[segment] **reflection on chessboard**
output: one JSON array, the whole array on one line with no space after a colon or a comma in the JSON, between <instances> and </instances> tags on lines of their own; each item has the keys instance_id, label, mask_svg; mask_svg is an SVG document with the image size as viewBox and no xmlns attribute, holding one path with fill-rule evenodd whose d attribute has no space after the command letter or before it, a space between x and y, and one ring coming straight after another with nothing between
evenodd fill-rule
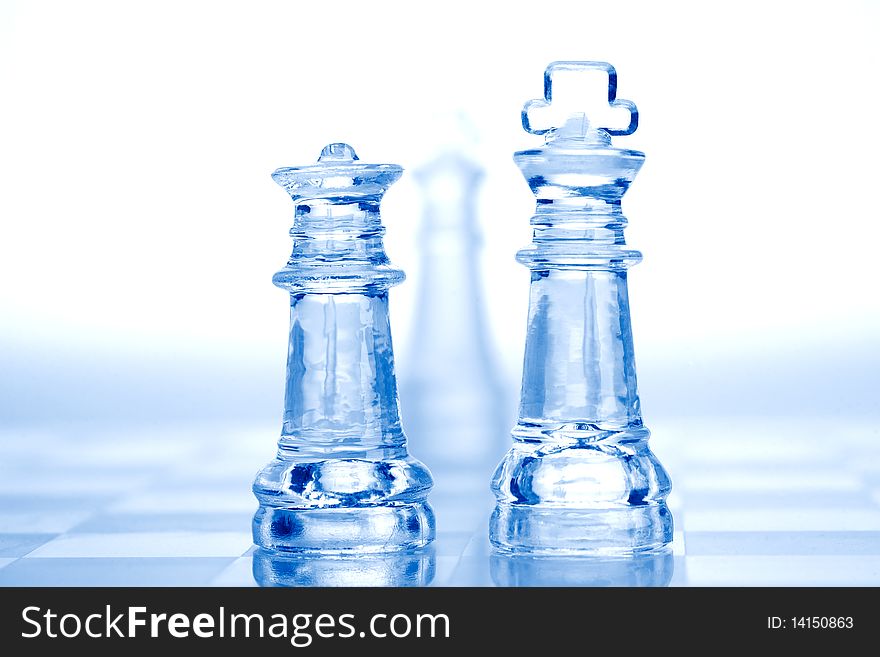
<instances>
[{"instance_id":1,"label":"reflection on chessboard","mask_svg":"<svg viewBox=\"0 0 880 657\"><path fill-rule=\"evenodd\" d=\"M253 555L253 576L260 586L286 587L309 586L362 586L409 587L430 585L435 577L436 556L434 546L429 546L421 549L394 553L344 556L322 556L287 554L257 549Z\"/></svg>"}]
</instances>

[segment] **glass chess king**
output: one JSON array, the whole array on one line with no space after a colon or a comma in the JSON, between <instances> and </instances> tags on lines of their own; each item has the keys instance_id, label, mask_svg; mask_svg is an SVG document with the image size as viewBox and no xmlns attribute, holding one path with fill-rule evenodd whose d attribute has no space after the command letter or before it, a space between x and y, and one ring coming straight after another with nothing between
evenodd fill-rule
<instances>
[{"instance_id":1,"label":"glass chess king","mask_svg":"<svg viewBox=\"0 0 880 657\"><path fill-rule=\"evenodd\" d=\"M272 177L294 200L293 250L287 265L274 275L273 284L290 292L291 315L283 428L276 457L257 475L252 488L260 504L252 523L255 544L267 550L318 554L379 553L422 547L434 539L434 514L426 499L433 482L428 468L408 454L400 419L388 310L388 288L404 279L403 272L390 265L384 250L379 206L384 192L403 172L394 164L364 164L346 143L325 146L316 165L277 169Z\"/></svg>"},{"instance_id":2,"label":"glass chess king","mask_svg":"<svg viewBox=\"0 0 880 657\"><path fill-rule=\"evenodd\" d=\"M626 246L623 234L627 221L621 211L621 200L645 160L642 152L613 147L610 137L633 134L639 122L635 104L616 98L617 80L615 68L604 62L553 62L544 73L544 98L527 102L521 114L525 131L546 137L544 146L518 152L513 156L537 200L531 245L517 253L517 260L531 270L530 299L519 419L512 432L514 443L497 468L491 485L497 501L490 522L490 541L497 550L541 554L624 555L659 549L672 541L673 520L666 504L671 480L648 446L649 431L642 423L637 386L627 284L627 269L641 260L641 253ZM583 96L598 76L601 90L591 97ZM577 95L577 103L572 110L571 97Z\"/></svg>"}]
</instances>

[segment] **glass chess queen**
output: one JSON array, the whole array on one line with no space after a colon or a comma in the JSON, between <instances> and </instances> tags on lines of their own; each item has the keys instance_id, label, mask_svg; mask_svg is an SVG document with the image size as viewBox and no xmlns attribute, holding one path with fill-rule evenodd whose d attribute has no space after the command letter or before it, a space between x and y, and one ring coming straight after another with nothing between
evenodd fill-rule
<instances>
[{"instance_id":1,"label":"glass chess queen","mask_svg":"<svg viewBox=\"0 0 880 657\"><path fill-rule=\"evenodd\" d=\"M642 255L626 245L623 234L627 221L621 211L621 200L645 160L642 152L613 147L610 137L634 133L639 119L634 103L616 98L617 77L613 66L602 62L554 62L545 70L543 99L527 102L521 114L525 131L546 137L544 146L515 153L514 158L537 199L532 244L518 253L517 260L531 270L530 301L519 419L512 432L514 443L497 468L491 485L497 501L490 522L490 541L500 551L536 553L630 554L662 548L672 539L672 518L665 501L670 489L670 478L648 446L649 431L642 423L637 387L626 272ZM600 93L584 98L597 75L601 81ZM570 98L577 93L579 105L572 112Z\"/></svg>"},{"instance_id":2,"label":"glass chess queen","mask_svg":"<svg viewBox=\"0 0 880 657\"><path fill-rule=\"evenodd\" d=\"M434 514L426 499L433 482L427 467L409 455L401 426L388 311L388 288L404 279L403 272L390 265L383 245L379 205L385 190L401 176L402 168L392 164L364 164L346 143L325 146L316 165L277 169L272 178L290 194L296 205L293 229L293 252L286 266L274 275L274 285L289 291L291 314L283 427L276 457L257 475L252 488L260 504L253 520L254 543L268 550L320 554L381 553L425 546L434 538Z\"/></svg>"}]
</instances>

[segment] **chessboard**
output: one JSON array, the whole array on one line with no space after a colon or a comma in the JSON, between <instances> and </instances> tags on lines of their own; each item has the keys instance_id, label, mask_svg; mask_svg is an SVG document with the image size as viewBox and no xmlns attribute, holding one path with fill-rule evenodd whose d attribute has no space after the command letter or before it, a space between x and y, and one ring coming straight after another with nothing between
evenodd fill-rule
<instances>
[{"instance_id":1,"label":"chessboard","mask_svg":"<svg viewBox=\"0 0 880 657\"><path fill-rule=\"evenodd\" d=\"M676 418L652 424L652 447L673 478L673 493L668 500L677 526L669 552L637 560L505 557L493 553L487 541L487 521L493 503L488 490L493 465L465 464L451 472L435 472L436 489L430 498L437 514L437 539L432 548L417 556L375 558L278 568L280 583L464 586L546 585L775 586L880 585L880 429L868 420L842 423L836 418L730 418ZM256 559L249 522L257 505L249 489L254 473L273 456L277 427L162 426L129 428L74 426L4 428L0 438L0 586L254 586L267 566Z\"/></svg>"}]
</instances>

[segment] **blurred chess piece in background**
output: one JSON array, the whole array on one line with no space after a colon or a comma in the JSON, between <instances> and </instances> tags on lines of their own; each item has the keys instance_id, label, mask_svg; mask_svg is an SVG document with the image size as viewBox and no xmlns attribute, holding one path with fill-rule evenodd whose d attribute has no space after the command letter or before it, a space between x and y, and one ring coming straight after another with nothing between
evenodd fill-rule
<instances>
[{"instance_id":1,"label":"blurred chess piece in background","mask_svg":"<svg viewBox=\"0 0 880 657\"><path fill-rule=\"evenodd\" d=\"M447 150L414 172L424 203L419 242L420 271L411 337L401 371L401 405L406 411L405 426L412 452L431 468L439 485L462 486L461 477L470 472L490 471L507 446L512 417L507 408L505 392L492 351L485 310L478 257L481 240L475 212L477 191L483 175L482 169L458 150ZM475 486L484 487L475 477Z\"/></svg>"}]
</instances>

